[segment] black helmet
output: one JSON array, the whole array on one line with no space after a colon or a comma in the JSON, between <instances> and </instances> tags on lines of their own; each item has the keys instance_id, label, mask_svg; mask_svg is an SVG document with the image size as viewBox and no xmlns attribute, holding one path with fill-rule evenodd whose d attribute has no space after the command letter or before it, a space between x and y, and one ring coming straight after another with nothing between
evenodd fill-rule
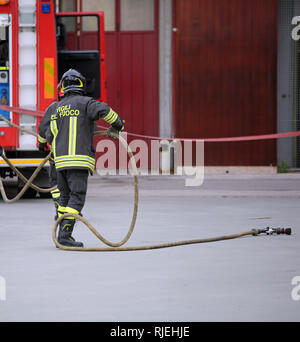
<instances>
[{"instance_id":1,"label":"black helmet","mask_svg":"<svg viewBox=\"0 0 300 342\"><path fill-rule=\"evenodd\" d=\"M85 93L86 87L86 80L84 76L81 73L74 69L70 69L64 73L61 79L61 89L63 93L63 94L67 94L69 92L79 92L83 94Z\"/></svg>"}]
</instances>

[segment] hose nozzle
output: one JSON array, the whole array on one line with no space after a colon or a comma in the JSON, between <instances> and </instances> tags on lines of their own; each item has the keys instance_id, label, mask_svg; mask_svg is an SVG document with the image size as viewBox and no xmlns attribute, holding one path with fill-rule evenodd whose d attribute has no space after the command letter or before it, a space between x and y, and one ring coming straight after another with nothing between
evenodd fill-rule
<instances>
[{"instance_id":1,"label":"hose nozzle","mask_svg":"<svg viewBox=\"0 0 300 342\"><path fill-rule=\"evenodd\" d=\"M291 235L292 230L290 229L292 228L268 228L272 230L271 235L273 231L274 233L278 234L282 234Z\"/></svg>"},{"instance_id":2,"label":"hose nozzle","mask_svg":"<svg viewBox=\"0 0 300 342\"><path fill-rule=\"evenodd\" d=\"M258 234L264 233L268 235L277 234L282 234L291 235L292 230L290 229L292 228L277 228L267 227L263 229L252 229L252 235L260 235Z\"/></svg>"}]
</instances>

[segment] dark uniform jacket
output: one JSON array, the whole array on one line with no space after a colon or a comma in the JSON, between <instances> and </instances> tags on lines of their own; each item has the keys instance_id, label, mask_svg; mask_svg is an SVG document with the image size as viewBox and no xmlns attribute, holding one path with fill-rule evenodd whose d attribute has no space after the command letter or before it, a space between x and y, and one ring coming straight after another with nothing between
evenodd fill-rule
<instances>
[{"instance_id":1,"label":"dark uniform jacket","mask_svg":"<svg viewBox=\"0 0 300 342\"><path fill-rule=\"evenodd\" d=\"M119 116L105 103L97 101L90 97L80 95L75 93L64 95L64 97L61 101L55 102L48 107L39 127L39 142L43 142L47 141L51 143L51 149L54 156L55 166L58 171L66 169L88 169L93 173L95 165L95 153L93 145L93 136L95 123L100 117L118 130L122 129L123 123Z\"/></svg>"}]
</instances>

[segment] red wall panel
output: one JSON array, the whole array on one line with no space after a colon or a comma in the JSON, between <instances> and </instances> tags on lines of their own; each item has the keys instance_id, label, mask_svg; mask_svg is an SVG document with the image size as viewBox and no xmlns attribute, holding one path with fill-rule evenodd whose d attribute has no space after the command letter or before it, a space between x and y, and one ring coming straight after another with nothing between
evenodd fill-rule
<instances>
[{"instance_id":1,"label":"red wall panel","mask_svg":"<svg viewBox=\"0 0 300 342\"><path fill-rule=\"evenodd\" d=\"M107 81L107 96L108 100L107 101L110 106L116 111L120 113L120 82L119 75L120 71L119 60L118 35L113 32L109 32L105 34L106 50L106 59Z\"/></svg>"},{"instance_id":2,"label":"red wall panel","mask_svg":"<svg viewBox=\"0 0 300 342\"><path fill-rule=\"evenodd\" d=\"M239 136L272 133L276 132L276 118L277 32L277 0L192 0L186 1L174 0L173 25L177 30L174 34L174 61L173 65L174 99L174 123L175 135L179 137L196 137L203 138ZM207 143L205 147L205 165L276 165L276 141L268 141L233 143Z\"/></svg>"},{"instance_id":3,"label":"red wall panel","mask_svg":"<svg viewBox=\"0 0 300 342\"><path fill-rule=\"evenodd\" d=\"M125 131L135 133L155 136L159 135L159 109L158 86L158 37L157 32L150 31L150 32L143 31L129 32L122 31L120 32L106 32L106 59L107 81L107 102L121 117L125 122ZM148 165L150 166L150 139L143 139L148 145ZM137 138L128 135L128 143ZM96 138L96 143L102 138ZM107 126L103 121L102 125ZM97 153L98 158L101 153Z\"/></svg>"},{"instance_id":4,"label":"red wall panel","mask_svg":"<svg viewBox=\"0 0 300 342\"><path fill-rule=\"evenodd\" d=\"M158 67L157 34L154 32L126 32L114 33L110 32L106 34L107 88L108 102L120 115L126 122L126 131L131 132L149 135L158 135L159 125L159 111L158 90Z\"/></svg>"}]
</instances>

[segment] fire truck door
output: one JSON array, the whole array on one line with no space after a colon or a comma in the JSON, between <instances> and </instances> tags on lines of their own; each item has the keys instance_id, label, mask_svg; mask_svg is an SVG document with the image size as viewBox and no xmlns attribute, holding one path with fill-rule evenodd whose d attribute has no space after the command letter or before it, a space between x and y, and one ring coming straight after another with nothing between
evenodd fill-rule
<instances>
[{"instance_id":1,"label":"fire truck door","mask_svg":"<svg viewBox=\"0 0 300 342\"><path fill-rule=\"evenodd\" d=\"M82 73L85 77L87 81L87 95L97 99L104 100L103 78L105 77L101 63L105 60L101 57L105 51L101 51L101 47L104 42L100 39L104 39L104 32L102 38L100 29L103 18L97 13L57 13L56 21L57 35L57 51L58 79L60 79L64 72L71 68L75 69Z\"/></svg>"}]
</instances>

